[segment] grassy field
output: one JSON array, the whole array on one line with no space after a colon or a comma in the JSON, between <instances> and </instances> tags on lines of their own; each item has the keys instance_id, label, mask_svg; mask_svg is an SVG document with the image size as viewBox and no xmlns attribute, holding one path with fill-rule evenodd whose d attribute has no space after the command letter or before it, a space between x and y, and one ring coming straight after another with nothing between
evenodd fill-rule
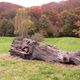
<instances>
[{"instance_id":1,"label":"grassy field","mask_svg":"<svg viewBox=\"0 0 80 80\"><path fill-rule=\"evenodd\" d=\"M4 55L3 54L3 58L1 55L0 60L0 80L80 80L80 66L66 65L61 64L57 63L48 63L40 61L36 61L36 60L34 61L24 60L17 58L13 58L7 55L8 56Z\"/></svg>"},{"instance_id":2,"label":"grassy field","mask_svg":"<svg viewBox=\"0 0 80 80\"><path fill-rule=\"evenodd\" d=\"M68 65L66 65L58 63L49 63L41 61L39 61L33 60L35 61L29 60L25 60L15 57L15 58L10 56L9 54L6 54L8 52L9 48L10 45L13 39L14 38L11 38L7 37L9 38L0 37L0 80L80 80L80 66ZM43 43L47 44L54 45L58 46L60 49L65 50L80 50L80 38L53 38L55 39L51 38L48 38L44 40ZM4 53L5 53L5 54L1 54Z\"/></svg>"},{"instance_id":3,"label":"grassy field","mask_svg":"<svg viewBox=\"0 0 80 80\"><path fill-rule=\"evenodd\" d=\"M59 48L66 51L67 49L67 51L71 51L80 50L80 38L75 38L71 37L73 38L68 37L64 37L62 38L48 38L43 41L43 43L51 45L55 45Z\"/></svg>"},{"instance_id":4,"label":"grassy field","mask_svg":"<svg viewBox=\"0 0 80 80\"><path fill-rule=\"evenodd\" d=\"M8 52L13 39L12 37L0 37L0 54L5 53L7 53Z\"/></svg>"},{"instance_id":5,"label":"grassy field","mask_svg":"<svg viewBox=\"0 0 80 80\"><path fill-rule=\"evenodd\" d=\"M73 51L76 50L80 50L80 38L72 38L66 37L68 38L65 37L63 38L48 38L44 39L44 41L42 43L50 45L55 45L59 48L63 50ZM10 44L11 46L12 40L15 38L9 37L0 37L0 54L5 53L7 53L9 50Z\"/></svg>"}]
</instances>

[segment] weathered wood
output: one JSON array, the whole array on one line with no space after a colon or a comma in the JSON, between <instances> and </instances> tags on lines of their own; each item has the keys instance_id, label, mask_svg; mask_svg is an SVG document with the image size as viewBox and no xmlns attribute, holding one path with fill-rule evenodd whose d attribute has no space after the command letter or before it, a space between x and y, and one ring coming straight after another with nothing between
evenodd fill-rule
<instances>
[{"instance_id":1,"label":"weathered wood","mask_svg":"<svg viewBox=\"0 0 80 80\"><path fill-rule=\"evenodd\" d=\"M27 38L23 39L22 41L14 40L12 44L10 49L10 53L12 56L16 56L20 57L24 59L36 59L45 61L50 62L58 62L67 63L76 64L80 64L80 51L70 52L68 52L60 50L54 46L40 44L37 42L33 40L29 39L25 39Z\"/></svg>"},{"instance_id":2,"label":"weathered wood","mask_svg":"<svg viewBox=\"0 0 80 80\"><path fill-rule=\"evenodd\" d=\"M80 63L80 56L75 56L77 57L72 57L70 58L70 62L72 62L74 64L79 65Z\"/></svg>"}]
</instances>

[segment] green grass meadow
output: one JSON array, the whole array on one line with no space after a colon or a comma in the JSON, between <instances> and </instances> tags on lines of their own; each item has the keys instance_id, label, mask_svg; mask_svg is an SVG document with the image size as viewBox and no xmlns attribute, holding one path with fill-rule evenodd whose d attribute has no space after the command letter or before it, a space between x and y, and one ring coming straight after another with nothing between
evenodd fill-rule
<instances>
[{"instance_id":1,"label":"green grass meadow","mask_svg":"<svg viewBox=\"0 0 80 80\"><path fill-rule=\"evenodd\" d=\"M0 37L0 80L80 80L80 66L78 65L79 66L72 65L68 65L57 63L49 63L41 61L33 60L25 60L15 57L11 57L8 52L9 50L10 45L12 42L13 38L9 37ZM60 49L65 50L72 51L76 50L80 50L80 38L71 38L67 37L69 38L63 37L65 38L49 38L43 39L45 40L41 43L52 45L55 45L59 47Z\"/></svg>"},{"instance_id":2,"label":"green grass meadow","mask_svg":"<svg viewBox=\"0 0 80 80\"><path fill-rule=\"evenodd\" d=\"M11 44L13 40L13 38L11 37L0 37L0 54L5 53L7 53L9 50Z\"/></svg>"},{"instance_id":3,"label":"green grass meadow","mask_svg":"<svg viewBox=\"0 0 80 80\"><path fill-rule=\"evenodd\" d=\"M63 37L61 38L48 38L44 39L43 43L50 45L54 45L63 50L67 51L71 51L80 50L80 38L76 38L70 37L72 38L68 37Z\"/></svg>"},{"instance_id":4,"label":"green grass meadow","mask_svg":"<svg viewBox=\"0 0 80 80\"><path fill-rule=\"evenodd\" d=\"M54 45L61 49L67 51L65 50L70 51L80 50L80 38L72 38L68 37L64 37L62 38L45 38L42 42L42 43L50 45ZM7 53L9 50L11 44L14 38L12 37L0 37L0 54L5 53Z\"/></svg>"}]
</instances>

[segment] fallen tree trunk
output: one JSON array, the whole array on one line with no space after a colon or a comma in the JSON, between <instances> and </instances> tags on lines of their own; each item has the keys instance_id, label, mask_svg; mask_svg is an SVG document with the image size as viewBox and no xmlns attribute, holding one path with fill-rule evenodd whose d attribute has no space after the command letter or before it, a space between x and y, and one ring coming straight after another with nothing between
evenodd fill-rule
<instances>
[{"instance_id":1,"label":"fallen tree trunk","mask_svg":"<svg viewBox=\"0 0 80 80\"><path fill-rule=\"evenodd\" d=\"M22 41L14 40L12 44L10 49L10 53L12 56L16 56L20 57L24 59L36 59L45 61L50 62L58 62L65 63L76 64L80 64L80 51L70 52L68 52L60 50L54 46L46 45L41 44L33 40L29 39L25 39L27 38L23 39Z\"/></svg>"}]
</instances>

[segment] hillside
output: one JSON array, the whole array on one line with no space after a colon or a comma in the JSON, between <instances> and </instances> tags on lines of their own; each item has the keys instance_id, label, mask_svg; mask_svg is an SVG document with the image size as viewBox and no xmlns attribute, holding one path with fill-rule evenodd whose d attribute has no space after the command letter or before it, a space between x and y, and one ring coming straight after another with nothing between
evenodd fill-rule
<instances>
[{"instance_id":1,"label":"hillside","mask_svg":"<svg viewBox=\"0 0 80 80\"><path fill-rule=\"evenodd\" d=\"M31 27L30 31L29 29L29 34L31 34L31 36L36 33L40 32L40 30L44 30L42 34L43 36L48 37L57 37L66 36L73 37L77 36L75 37L80 37L80 25L79 27L80 19L80 1L78 0L66 0L68 1L63 1L58 3L54 2L53 2L46 4L41 5L43 6L38 6L26 7L25 13L29 15L31 17L31 21L34 23L34 27ZM19 5L6 2L0 2L0 21L1 19L0 24L0 35L3 36L1 35L9 36L13 36L14 34L14 18L16 14L16 10L19 8L24 7ZM48 28L44 29L46 25L46 27ZM43 34L45 31L45 35ZM18 10L17 12L19 12ZM21 15L20 13L19 15ZM10 25L10 29L9 27Z\"/></svg>"},{"instance_id":2,"label":"hillside","mask_svg":"<svg viewBox=\"0 0 80 80\"><path fill-rule=\"evenodd\" d=\"M64 9L69 9L73 8L80 7L80 0L65 0L67 1L62 1L58 3L54 2L53 2L46 4L42 5L44 8L48 9L53 8L57 10L58 11L62 11Z\"/></svg>"},{"instance_id":3,"label":"hillside","mask_svg":"<svg viewBox=\"0 0 80 80\"><path fill-rule=\"evenodd\" d=\"M19 7L23 7L19 5L6 2L0 2L0 14L4 15L8 14L6 15L10 14L14 14L16 11L16 9L21 8Z\"/></svg>"},{"instance_id":4,"label":"hillside","mask_svg":"<svg viewBox=\"0 0 80 80\"><path fill-rule=\"evenodd\" d=\"M68 1L63 1L59 3L53 2L46 4L41 5L43 6L37 6L33 7L35 6L31 7L30 8L30 9L33 8L37 9L36 8L36 7L44 10L54 9L58 11L58 12L64 9L74 8L79 7L80 7L80 0L66 0ZM23 6L11 3L5 2L0 2L0 14L5 14L3 15L8 14L15 13L17 11L15 10L21 7L23 7Z\"/></svg>"}]
</instances>

